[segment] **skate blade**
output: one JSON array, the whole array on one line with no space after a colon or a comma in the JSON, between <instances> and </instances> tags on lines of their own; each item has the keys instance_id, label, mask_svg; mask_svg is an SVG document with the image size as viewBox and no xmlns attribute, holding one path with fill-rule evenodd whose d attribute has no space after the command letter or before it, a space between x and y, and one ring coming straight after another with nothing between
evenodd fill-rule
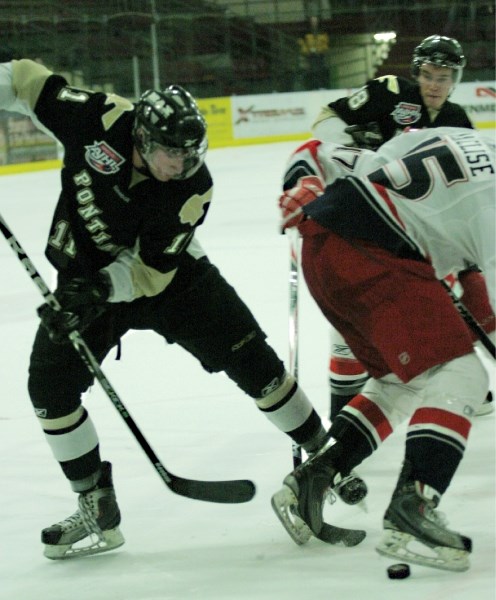
<instances>
[{"instance_id":1,"label":"skate blade","mask_svg":"<svg viewBox=\"0 0 496 600\"><path fill-rule=\"evenodd\" d=\"M298 545L302 545L308 542L312 535L311 530L301 518L295 513L298 502L296 497L290 488L285 485L277 492L272 496L271 503L273 509L283 526L293 540Z\"/></svg>"},{"instance_id":2,"label":"skate blade","mask_svg":"<svg viewBox=\"0 0 496 600\"><path fill-rule=\"evenodd\" d=\"M468 570L470 566L469 557L469 552L462 550L441 546L431 547L424 544L417 538L409 534L393 530L386 530L381 541L376 547L376 551L381 555L398 559L402 562L406 562L439 569L443 570L459 572Z\"/></svg>"},{"instance_id":3,"label":"skate blade","mask_svg":"<svg viewBox=\"0 0 496 600\"><path fill-rule=\"evenodd\" d=\"M53 545L45 544L44 551L44 556L49 559L54 560L60 560L92 555L107 552L123 545L125 540L119 528L117 527L113 529L102 531L102 537L92 534L80 541L72 544L55 544ZM85 545L79 546L75 544L90 542Z\"/></svg>"}]
</instances>

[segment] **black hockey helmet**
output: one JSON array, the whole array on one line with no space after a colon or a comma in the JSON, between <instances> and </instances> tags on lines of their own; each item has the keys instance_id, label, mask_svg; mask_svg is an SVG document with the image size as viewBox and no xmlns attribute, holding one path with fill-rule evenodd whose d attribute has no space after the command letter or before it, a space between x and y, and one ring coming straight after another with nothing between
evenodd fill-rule
<instances>
[{"instance_id":1,"label":"black hockey helmet","mask_svg":"<svg viewBox=\"0 0 496 600\"><path fill-rule=\"evenodd\" d=\"M454 71L454 85L458 84L461 79L466 62L462 47L456 39L444 36L437 35L433 35L426 38L414 49L411 66L412 75L416 78L418 77L421 65L426 63L441 67L448 67Z\"/></svg>"},{"instance_id":2,"label":"black hockey helmet","mask_svg":"<svg viewBox=\"0 0 496 600\"><path fill-rule=\"evenodd\" d=\"M171 85L162 91L150 90L144 92L137 103L133 136L136 147L145 161L155 145L171 149L183 150L185 159L183 172L174 179L185 179L193 175L204 162L208 145L206 135L206 122L191 94L179 85Z\"/></svg>"}]
</instances>

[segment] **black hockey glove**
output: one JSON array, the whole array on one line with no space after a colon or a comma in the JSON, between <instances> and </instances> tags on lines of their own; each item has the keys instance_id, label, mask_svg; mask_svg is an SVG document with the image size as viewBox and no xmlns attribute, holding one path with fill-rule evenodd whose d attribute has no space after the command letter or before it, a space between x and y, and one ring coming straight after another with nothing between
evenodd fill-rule
<instances>
[{"instance_id":1,"label":"black hockey glove","mask_svg":"<svg viewBox=\"0 0 496 600\"><path fill-rule=\"evenodd\" d=\"M363 149L376 150L381 146L384 141L384 139L377 123L375 122L371 122L363 125L353 125L346 127L344 131L352 137L354 142L354 146Z\"/></svg>"},{"instance_id":2,"label":"black hockey glove","mask_svg":"<svg viewBox=\"0 0 496 600\"><path fill-rule=\"evenodd\" d=\"M62 310L55 310L47 304L43 304L38 311L42 324L48 331L50 339L56 343L64 343L69 342L68 335L75 330L82 332L98 317L105 311L105 304L110 294L110 284L105 276L99 273L91 278L75 278L59 287L54 294L61 306Z\"/></svg>"}]
</instances>

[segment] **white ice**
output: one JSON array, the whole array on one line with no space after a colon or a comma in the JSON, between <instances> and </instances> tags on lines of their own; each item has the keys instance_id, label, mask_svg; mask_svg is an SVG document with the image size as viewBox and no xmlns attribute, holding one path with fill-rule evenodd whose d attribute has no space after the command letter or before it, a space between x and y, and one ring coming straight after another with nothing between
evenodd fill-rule
<instances>
[{"instance_id":1,"label":"white ice","mask_svg":"<svg viewBox=\"0 0 496 600\"><path fill-rule=\"evenodd\" d=\"M495 600L495 414L475 419L464 460L441 505L453 527L474 539L471 570L458 574L414 566L409 580L389 581L385 569L393 562L377 555L374 548L381 534L381 519L397 477L403 451L404 431L397 432L358 470L369 484L368 512L341 504L325 507L328 522L367 529L367 539L355 548L332 547L312 539L304 548L293 544L271 510L270 499L292 467L291 442L265 419L250 400L225 375L208 375L192 357L150 332L135 332L125 337L121 361L113 353L104 361L103 369L162 462L174 473L197 479L252 478L258 489L253 501L240 505L219 505L189 500L170 493L111 403L96 384L84 400L99 431L102 456L113 463L115 484L123 517L122 528L127 543L120 549L97 556L58 562L43 558L39 530L73 513L77 501L55 462L32 411L26 388L28 359L37 322L36 309L42 298L3 238L0 242L0 600L191 600L326 600L331 599L380 600ZM216 182L214 201L199 237L208 254L254 312L281 357L288 358L288 247L286 237L279 235L276 204L284 163L295 143L211 150L208 161ZM57 170L0 177L0 211L43 276L51 284L53 273L42 252L59 186ZM302 285L300 317L300 382L322 415L328 414L327 366L329 329ZM485 358L494 387L494 364Z\"/></svg>"}]
</instances>

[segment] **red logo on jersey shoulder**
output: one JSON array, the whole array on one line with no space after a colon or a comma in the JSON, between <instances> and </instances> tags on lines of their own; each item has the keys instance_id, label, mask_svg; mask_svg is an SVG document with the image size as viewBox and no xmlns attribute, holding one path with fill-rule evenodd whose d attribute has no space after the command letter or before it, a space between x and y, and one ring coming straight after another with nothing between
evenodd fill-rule
<instances>
[{"instance_id":1,"label":"red logo on jersey shoulder","mask_svg":"<svg viewBox=\"0 0 496 600\"><path fill-rule=\"evenodd\" d=\"M391 115L396 123L406 126L415 123L420 120L421 116L421 106L419 105L405 102L401 102L396 105L394 110Z\"/></svg>"},{"instance_id":2,"label":"red logo on jersey shoulder","mask_svg":"<svg viewBox=\"0 0 496 600\"><path fill-rule=\"evenodd\" d=\"M96 141L91 145L85 146L86 151L85 158L89 165L98 172L105 175L114 174L118 172L120 167L126 160L116 151L104 141Z\"/></svg>"}]
</instances>

